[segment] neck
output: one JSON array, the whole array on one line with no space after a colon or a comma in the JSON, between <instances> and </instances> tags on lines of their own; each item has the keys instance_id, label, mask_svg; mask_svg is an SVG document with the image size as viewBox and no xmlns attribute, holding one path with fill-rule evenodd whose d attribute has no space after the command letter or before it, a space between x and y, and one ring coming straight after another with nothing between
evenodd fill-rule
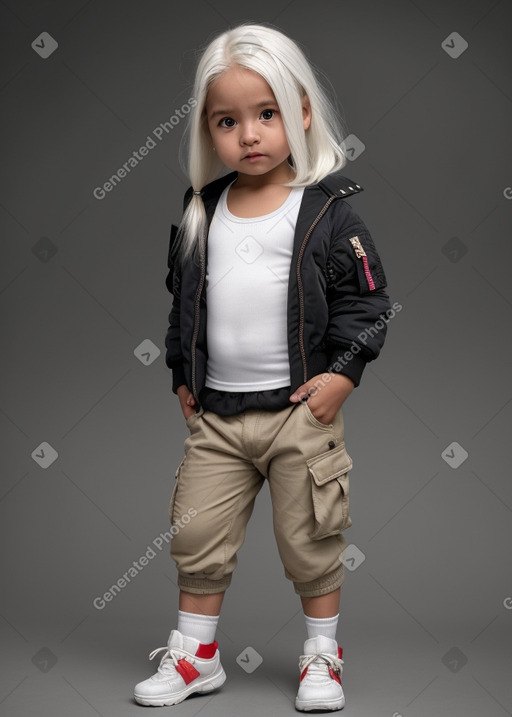
<instances>
[{"instance_id":1,"label":"neck","mask_svg":"<svg viewBox=\"0 0 512 717\"><path fill-rule=\"evenodd\" d=\"M285 167L281 166L275 169L262 175L253 175L243 174L239 172L237 177L232 186L237 188L252 189L260 189L266 186L281 185L293 180L295 176L295 172L287 163Z\"/></svg>"}]
</instances>

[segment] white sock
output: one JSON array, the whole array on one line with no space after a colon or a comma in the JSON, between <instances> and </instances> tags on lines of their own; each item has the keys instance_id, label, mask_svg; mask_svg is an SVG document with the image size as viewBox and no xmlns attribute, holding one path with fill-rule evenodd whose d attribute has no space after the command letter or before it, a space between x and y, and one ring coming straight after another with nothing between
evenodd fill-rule
<instances>
[{"instance_id":1,"label":"white sock","mask_svg":"<svg viewBox=\"0 0 512 717\"><path fill-rule=\"evenodd\" d=\"M198 639L201 644L209 644L214 641L216 629L220 615L214 616L196 614L178 610L178 621L177 630L184 635Z\"/></svg>"},{"instance_id":2,"label":"white sock","mask_svg":"<svg viewBox=\"0 0 512 717\"><path fill-rule=\"evenodd\" d=\"M305 619L308 639L321 635L335 640L339 614L335 616L326 618L313 618L305 615Z\"/></svg>"}]
</instances>

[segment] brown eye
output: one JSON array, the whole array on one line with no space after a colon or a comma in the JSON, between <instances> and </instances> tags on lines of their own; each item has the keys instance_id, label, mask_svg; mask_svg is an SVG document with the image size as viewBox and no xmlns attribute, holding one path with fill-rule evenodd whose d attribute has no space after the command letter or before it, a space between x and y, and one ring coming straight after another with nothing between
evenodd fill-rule
<instances>
[{"instance_id":1,"label":"brown eye","mask_svg":"<svg viewBox=\"0 0 512 717\"><path fill-rule=\"evenodd\" d=\"M234 122L233 118L227 117L225 117L221 119L219 123L219 126L230 127L234 126L235 120ZM234 124L222 124L226 122L228 123L232 122Z\"/></svg>"},{"instance_id":2,"label":"brown eye","mask_svg":"<svg viewBox=\"0 0 512 717\"><path fill-rule=\"evenodd\" d=\"M272 119L275 113L275 110L271 109L264 109L261 114L263 118L263 119L268 120ZM267 115L270 114L270 116Z\"/></svg>"}]
</instances>

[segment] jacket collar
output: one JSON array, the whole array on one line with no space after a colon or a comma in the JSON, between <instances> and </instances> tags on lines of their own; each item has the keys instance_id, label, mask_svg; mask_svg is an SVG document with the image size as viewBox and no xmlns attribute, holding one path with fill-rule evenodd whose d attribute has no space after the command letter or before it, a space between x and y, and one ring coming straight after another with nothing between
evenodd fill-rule
<instances>
[{"instance_id":1,"label":"jacket collar","mask_svg":"<svg viewBox=\"0 0 512 717\"><path fill-rule=\"evenodd\" d=\"M318 182L305 186L305 191L314 192L323 191L327 196L346 197L364 191L361 186L338 171L328 175ZM238 172L233 171L205 185L201 191L203 200L205 204L212 200L218 199L224 188L238 176ZM189 190L191 195L191 187Z\"/></svg>"}]
</instances>

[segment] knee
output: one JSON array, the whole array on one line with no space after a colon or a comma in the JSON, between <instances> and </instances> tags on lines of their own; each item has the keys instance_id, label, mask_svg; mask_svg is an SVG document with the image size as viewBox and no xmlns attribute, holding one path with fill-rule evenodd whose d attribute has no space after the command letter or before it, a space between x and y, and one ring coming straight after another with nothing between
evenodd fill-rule
<instances>
[{"instance_id":1,"label":"knee","mask_svg":"<svg viewBox=\"0 0 512 717\"><path fill-rule=\"evenodd\" d=\"M195 517L179 528L177 521L172 525L175 529L170 545L170 554L180 573L217 580L232 572L236 563L236 558L228 550L225 538L219 530L215 531L204 521Z\"/></svg>"}]
</instances>

